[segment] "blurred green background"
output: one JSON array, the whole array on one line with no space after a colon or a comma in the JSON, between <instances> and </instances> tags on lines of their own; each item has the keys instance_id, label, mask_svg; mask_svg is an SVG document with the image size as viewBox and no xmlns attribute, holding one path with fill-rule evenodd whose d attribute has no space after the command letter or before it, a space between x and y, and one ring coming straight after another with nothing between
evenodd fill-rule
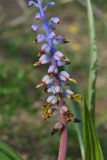
<instances>
[{"instance_id":1,"label":"blurred green background","mask_svg":"<svg viewBox=\"0 0 107 160\"><path fill-rule=\"evenodd\" d=\"M47 68L41 67L35 68L31 65L37 60L37 54L39 50L38 45L34 44L33 41L37 35L31 32L30 26L34 23L36 23L35 20L34 15L36 11L32 8L28 8L26 0L0 0L0 138L9 144L14 147L17 152L20 153L25 160L55 160L55 157L57 157L59 141L59 134L52 137L50 135L50 130L55 120L54 118L45 122L40 115L40 107L46 99L46 95L40 89L36 89L36 86L41 79L42 76L45 75ZM88 24L86 8L86 0L59 0L57 6L48 9L47 17L53 16L59 16L61 19L61 23L57 27L56 33L62 35L70 41L70 43L59 48L70 58L71 62L71 69L74 76L78 82L78 88L81 93L87 91L88 77L88 72L90 59L89 54L89 47ZM107 0L97 0L96 2L93 0L93 7L95 18L96 34L99 56L99 67L97 83L97 98L96 117L97 121L96 125L98 130L98 134L101 142L103 152L105 157L107 157L107 133L106 135L107 127L107 80ZM69 126L69 135L68 156L68 160L81 160L79 145L76 134L75 128L75 124ZM81 111L83 106L81 104Z\"/></svg>"}]
</instances>

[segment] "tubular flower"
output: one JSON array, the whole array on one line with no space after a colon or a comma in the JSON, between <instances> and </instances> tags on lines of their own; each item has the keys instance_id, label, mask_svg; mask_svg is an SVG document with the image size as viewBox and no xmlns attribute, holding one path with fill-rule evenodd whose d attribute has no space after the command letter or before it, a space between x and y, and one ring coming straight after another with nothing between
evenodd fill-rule
<instances>
[{"instance_id":1,"label":"tubular flower","mask_svg":"<svg viewBox=\"0 0 107 160\"><path fill-rule=\"evenodd\" d=\"M49 2L44 5L42 4L43 0L29 0L29 6L33 6L37 8L37 12L35 16L36 20L42 20L39 22L43 24L33 24L31 28L33 32L35 32L40 29L42 28L42 33L37 34L35 41L38 43L42 43L39 53L40 56L38 61L34 63L34 66L38 66L44 64L49 64L47 75L45 75L36 88L41 87L45 87L45 91L48 93L52 93L51 94L47 99L46 103L42 106L42 117L45 119L50 118L52 117L54 112L57 110L59 118L59 120L54 126L51 132L52 135L58 131L60 131L61 134L65 134L64 130L67 130L67 126L66 128L68 122L79 122L79 121L71 112L67 105L66 106L65 98L73 100L79 103L80 103L81 96L68 89L66 89L66 91L64 86L68 86L70 81L71 82L76 83L76 80L73 79L70 74L65 71L61 71L61 66L64 66L70 63L69 59L65 57L65 56L61 51L57 50L56 45L63 44L69 42L63 37L58 35L54 32L52 31L56 29L55 25L60 23L60 19L57 17L51 17L48 21L45 15L46 10L50 7L54 6L56 2ZM60 160L60 158L57 159Z\"/></svg>"}]
</instances>

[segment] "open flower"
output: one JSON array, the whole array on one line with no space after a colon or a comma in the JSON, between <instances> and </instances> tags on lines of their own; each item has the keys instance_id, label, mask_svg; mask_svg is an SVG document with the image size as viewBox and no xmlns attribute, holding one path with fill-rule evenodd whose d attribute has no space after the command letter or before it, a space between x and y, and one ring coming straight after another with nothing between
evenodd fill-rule
<instances>
[{"instance_id":1,"label":"open flower","mask_svg":"<svg viewBox=\"0 0 107 160\"><path fill-rule=\"evenodd\" d=\"M43 87L41 86L52 84L54 82L54 78L49 76L50 75L45 75L41 81L40 84L37 85L36 88Z\"/></svg>"},{"instance_id":2,"label":"open flower","mask_svg":"<svg viewBox=\"0 0 107 160\"><path fill-rule=\"evenodd\" d=\"M76 83L76 80L75 80L71 78L70 74L65 71L61 71L59 75L59 79L65 81L69 81L75 83Z\"/></svg>"},{"instance_id":3,"label":"open flower","mask_svg":"<svg viewBox=\"0 0 107 160\"><path fill-rule=\"evenodd\" d=\"M51 60L47 54L43 55L38 59L40 60L35 63L34 62L34 66L38 66L42 64L46 64L50 62L50 60Z\"/></svg>"},{"instance_id":4,"label":"open flower","mask_svg":"<svg viewBox=\"0 0 107 160\"><path fill-rule=\"evenodd\" d=\"M46 41L46 36L43 34L41 33L37 35L37 37L36 41L39 43L45 41Z\"/></svg>"},{"instance_id":5,"label":"open flower","mask_svg":"<svg viewBox=\"0 0 107 160\"><path fill-rule=\"evenodd\" d=\"M70 90L65 90L63 93L64 97L70 99L71 99L77 102L78 103L82 102L81 101L81 95L77 94L73 94L75 93Z\"/></svg>"},{"instance_id":6,"label":"open flower","mask_svg":"<svg viewBox=\"0 0 107 160\"><path fill-rule=\"evenodd\" d=\"M38 24L33 24L31 27L31 28L33 32L37 31L40 27L40 25Z\"/></svg>"},{"instance_id":7,"label":"open flower","mask_svg":"<svg viewBox=\"0 0 107 160\"><path fill-rule=\"evenodd\" d=\"M56 45L61 44L68 43L68 42L65 38L60 36L56 36L53 41L53 44Z\"/></svg>"},{"instance_id":8,"label":"open flower","mask_svg":"<svg viewBox=\"0 0 107 160\"><path fill-rule=\"evenodd\" d=\"M54 23L59 24L60 20L58 17L53 17L48 21L52 21Z\"/></svg>"},{"instance_id":9,"label":"open flower","mask_svg":"<svg viewBox=\"0 0 107 160\"><path fill-rule=\"evenodd\" d=\"M57 104L58 100L57 100L56 96L51 95L51 96L48 97L47 102L52 105L53 105Z\"/></svg>"},{"instance_id":10,"label":"open flower","mask_svg":"<svg viewBox=\"0 0 107 160\"><path fill-rule=\"evenodd\" d=\"M48 74L51 75L59 73L58 72L58 68L56 66L52 65L50 65L48 69Z\"/></svg>"},{"instance_id":11,"label":"open flower","mask_svg":"<svg viewBox=\"0 0 107 160\"><path fill-rule=\"evenodd\" d=\"M44 53L49 54L50 52L50 46L49 48L48 44L43 44L40 50L41 55L42 54L46 54Z\"/></svg>"}]
</instances>

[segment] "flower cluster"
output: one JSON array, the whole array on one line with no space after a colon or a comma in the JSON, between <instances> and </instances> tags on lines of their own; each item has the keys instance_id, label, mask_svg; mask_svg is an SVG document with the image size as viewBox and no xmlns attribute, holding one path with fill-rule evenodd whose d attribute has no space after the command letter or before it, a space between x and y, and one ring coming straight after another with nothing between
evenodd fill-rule
<instances>
[{"instance_id":1,"label":"flower cluster","mask_svg":"<svg viewBox=\"0 0 107 160\"><path fill-rule=\"evenodd\" d=\"M38 61L34 63L34 66L44 65L45 64L49 64L47 74L45 75L37 86L37 88L42 87L48 93L46 94L50 93L49 97L48 97L46 102L42 107L42 118L47 119L57 114L54 113L62 114L64 116L66 123L71 122L79 122L79 120L73 115L68 107L65 102L65 98L73 100L79 103L80 101L80 95L75 93L67 88L70 82L71 83L76 83L76 79L75 81L70 74L65 71L61 71L62 66L64 66L70 63L69 59L60 51L56 49L56 46L60 44L68 43L68 41L63 37L58 35L53 31L56 29L55 25L60 23L60 19L57 17L51 17L48 21L46 18L45 13L48 8L48 7L56 5L55 4L55 2L49 2L45 5L43 7L43 0L29 0L29 6L33 6L37 8L39 10L38 11L35 16L36 20L40 22L37 23L32 25L31 28L33 32L35 32L40 29L42 33L37 34L37 36L35 40L36 43L42 43L42 45L39 52L39 57ZM60 121L55 124L55 125L52 130L52 134L53 134L57 131L62 131L63 128L64 130L64 123L63 125Z\"/></svg>"}]
</instances>

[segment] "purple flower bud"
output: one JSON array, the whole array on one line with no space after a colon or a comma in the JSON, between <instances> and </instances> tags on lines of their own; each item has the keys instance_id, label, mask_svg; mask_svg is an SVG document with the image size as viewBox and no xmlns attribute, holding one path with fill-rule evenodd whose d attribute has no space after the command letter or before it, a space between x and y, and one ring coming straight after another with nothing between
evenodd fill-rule
<instances>
[{"instance_id":1,"label":"purple flower bud","mask_svg":"<svg viewBox=\"0 0 107 160\"><path fill-rule=\"evenodd\" d=\"M41 15L39 11L38 13L36 13L35 17L38 21L41 17Z\"/></svg>"},{"instance_id":2,"label":"purple flower bud","mask_svg":"<svg viewBox=\"0 0 107 160\"><path fill-rule=\"evenodd\" d=\"M43 77L42 82L46 84L52 84L54 82L54 78L47 75Z\"/></svg>"},{"instance_id":3,"label":"purple flower bud","mask_svg":"<svg viewBox=\"0 0 107 160\"><path fill-rule=\"evenodd\" d=\"M61 71L59 75L60 80L67 81L70 77L70 75L65 71Z\"/></svg>"},{"instance_id":4,"label":"purple flower bud","mask_svg":"<svg viewBox=\"0 0 107 160\"><path fill-rule=\"evenodd\" d=\"M71 90L65 90L63 94L65 98L71 99L74 94Z\"/></svg>"},{"instance_id":5,"label":"purple flower bud","mask_svg":"<svg viewBox=\"0 0 107 160\"><path fill-rule=\"evenodd\" d=\"M58 17L53 17L48 21L51 21L57 24L61 21L60 20Z\"/></svg>"},{"instance_id":6,"label":"purple flower bud","mask_svg":"<svg viewBox=\"0 0 107 160\"><path fill-rule=\"evenodd\" d=\"M50 6L54 6L55 4L55 2L48 2L44 8L44 11L46 11L49 5Z\"/></svg>"},{"instance_id":7,"label":"purple flower bud","mask_svg":"<svg viewBox=\"0 0 107 160\"><path fill-rule=\"evenodd\" d=\"M42 55L39 60L42 64L45 63L49 63L50 61L50 60L49 56L45 54L46 55Z\"/></svg>"},{"instance_id":8,"label":"purple flower bud","mask_svg":"<svg viewBox=\"0 0 107 160\"><path fill-rule=\"evenodd\" d=\"M59 51L56 51L54 55L54 59L58 61L61 60L62 60L66 57L63 55L64 54Z\"/></svg>"},{"instance_id":9,"label":"purple flower bud","mask_svg":"<svg viewBox=\"0 0 107 160\"><path fill-rule=\"evenodd\" d=\"M48 23L48 26L50 30L55 30L56 29L53 23Z\"/></svg>"},{"instance_id":10,"label":"purple flower bud","mask_svg":"<svg viewBox=\"0 0 107 160\"><path fill-rule=\"evenodd\" d=\"M50 89L49 87L47 91L49 93L53 93L54 91L54 87L56 87L52 85L51 87L50 85Z\"/></svg>"},{"instance_id":11,"label":"purple flower bud","mask_svg":"<svg viewBox=\"0 0 107 160\"><path fill-rule=\"evenodd\" d=\"M39 84L35 87L37 88L41 87L45 85L49 85L53 83L54 82L54 78L47 75L45 75L41 81L40 84Z\"/></svg>"},{"instance_id":12,"label":"purple flower bud","mask_svg":"<svg viewBox=\"0 0 107 160\"><path fill-rule=\"evenodd\" d=\"M46 36L43 34L41 33L37 35L37 41L38 43L42 42L46 40Z\"/></svg>"},{"instance_id":13,"label":"purple flower bud","mask_svg":"<svg viewBox=\"0 0 107 160\"><path fill-rule=\"evenodd\" d=\"M51 105L55 105L56 104L58 100L57 100L56 96L51 95L51 96L48 97L47 102L53 104Z\"/></svg>"},{"instance_id":14,"label":"purple flower bud","mask_svg":"<svg viewBox=\"0 0 107 160\"><path fill-rule=\"evenodd\" d=\"M47 5L50 6L54 6L56 3L52 1L50 2L48 2Z\"/></svg>"},{"instance_id":15,"label":"purple flower bud","mask_svg":"<svg viewBox=\"0 0 107 160\"><path fill-rule=\"evenodd\" d=\"M56 68L54 65L50 65L48 71L49 76L51 74L57 74L58 72L57 66Z\"/></svg>"},{"instance_id":16,"label":"purple flower bud","mask_svg":"<svg viewBox=\"0 0 107 160\"><path fill-rule=\"evenodd\" d=\"M35 3L31 0L29 0L28 5L31 6Z\"/></svg>"},{"instance_id":17,"label":"purple flower bud","mask_svg":"<svg viewBox=\"0 0 107 160\"><path fill-rule=\"evenodd\" d=\"M49 59L48 55L44 54L46 55L42 55L39 60L40 61L38 61L33 65L36 66L37 66L41 64L46 64L50 62L50 57Z\"/></svg>"},{"instance_id":18,"label":"purple flower bud","mask_svg":"<svg viewBox=\"0 0 107 160\"><path fill-rule=\"evenodd\" d=\"M75 80L71 78L70 74L65 71L61 71L59 75L59 79L65 81L69 81L75 83L76 83L76 80Z\"/></svg>"},{"instance_id":19,"label":"purple flower bud","mask_svg":"<svg viewBox=\"0 0 107 160\"><path fill-rule=\"evenodd\" d=\"M62 66L66 65L66 62L60 60L58 61L57 62L57 66L61 67Z\"/></svg>"},{"instance_id":20,"label":"purple flower bud","mask_svg":"<svg viewBox=\"0 0 107 160\"><path fill-rule=\"evenodd\" d=\"M58 36L54 38L53 43L55 45L66 43L68 43L68 42L64 37Z\"/></svg>"},{"instance_id":21,"label":"purple flower bud","mask_svg":"<svg viewBox=\"0 0 107 160\"><path fill-rule=\"evenodd\" d=\"M43 44L41 48L40 53L45 53L49 54L50 52L50 46L49 48L48 44Z\"/></svg>"},{"instance_id":22,"label":"purple flower bud","mask_svg":"<svg viewBox=\"0 0 107 160\"><path fill-rule=\"evenodd\" d=\"M28 3L29 6L33 6L38 7L38 4L33 1L34 0L29 0Z\"/></svg>"},{"instance_id":23,"label":"purple flower bud","mask_svg":"<svg viewBox=\"0 0 107 160\"><path fill-rule=\"evenodd\" d=\"M37 31L37 29L41 26L39 24L35 24L37 25L33 24L31 27L31 28L33 32Z\"/></svg>"},{"instance_id":24,"label":"purple flower bud","mask_svg":"<svg viewBox=\"0 0 107 160\"><path fill-rule=\"evenodd\" d=\"M52 40L56 35L54 32L51 32L49 36Z\"/></svg>"},{"instance_id":25,"label":"purple flower bud","mask_svg":"<svg viewBox=\"0 0 107 160\"><path fill-rule=\"evenodd\" d=\"M61 86L55 86L54 89L53 93L55 94L62 93L63 92Z\"/></svg>"}]
</instances>

